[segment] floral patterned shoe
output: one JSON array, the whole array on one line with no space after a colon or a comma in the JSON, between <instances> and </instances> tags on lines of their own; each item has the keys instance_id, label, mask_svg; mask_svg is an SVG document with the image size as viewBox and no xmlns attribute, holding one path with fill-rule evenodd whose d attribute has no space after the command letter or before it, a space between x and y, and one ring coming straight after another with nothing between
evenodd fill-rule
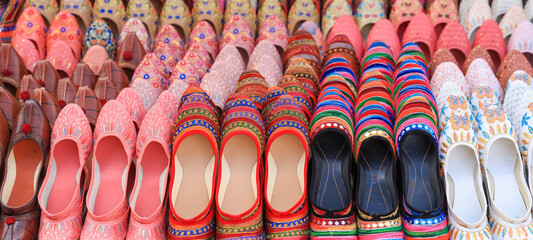
<instances>
[{"instance_id":1,"label":"floral patterned shoe","mask_svg":"<svg viewBox=\"0 0 533 240\"><path fill-rule=\"evenodd\" d=\"M168 200L166 191L171 152L169 147L171 142L171 129L173 122L168 116L168 112L171 112L172 107L170 102L159 102L150 109L140 127L136 145L136 173L135 182L129 202L131 209L131 213L127 237L127 239L144 239L148 236L153 239L161 239L166 238L166 229L165 222L166 204Z\"/></svg>"},{"instance_id":2,"label":"floral patterned shoe","mask_svg":"<svg viewBox=\"0 0 533 240\"><path fill-rule=\"evenodd\" d=\"M459 18L458 15L458 11L456 1L452 0L434 0L430 6L426 5L427 9L427 13L430 18L435 30L437 37L439 37L444 28L449 24L447 23L454 23L452 22L458 23Z\"/></svg>"},{"instance_id":3,"label":"floral patterned shoe","mask_svg":"<svg viewBox=\"0 0 533 240\"><path fill-rule=\"evenodd\" d=\"M196 26L200 21L204 20L210 23L210 24L215 30L217 36L221 35L222 28L223 10L223 6L221 6L217 0L208 0L204 1L196 1L193 6L191 12L193 22Z\"/></svg>"},{"instance_id":4,"label":"floral patterned shoe","mask_svg":"<svg viewBox=\"0 0 533 240\"><path fill-rule=\"evenodd\" d=\"M140 95L133 88L129 87L120 91L120 93L117 97L116 100L122 103L128 110L131 116L137 130L139 130L146 115L147 111L143 103Z\"/></svg>"},{"instance_id":5,"label":"floral patterned shoe","mask_svg":"<svg viewBox=\"0 0 533 240\"><path fill-rule=\"evenodd\" d=\"M501 20L499 24L501 30L506 43L508 43L508 41L513 33L517 27L521 22L526 21L527 18L525 10L520 6L515 5L510 8Z\"/></svg>"},{"instance_id":6,"label":"floral patterned shoe","mask_svg":"<svg viewBox=\"0 0 533 240\"><path fill-rule=\"evenodd\" d=\"M129 33L135 33L137 37L144 49L147 53L151 52L151 49L152 39L147 29L141 20L137 18L132 17L125 23L121 33L119 37L119 43L122 44L126 35Z\"/></svg>"},{"instance_id":7,"label":"floral patterned shoe","mask_svg":"<svg viewBox=\"0 0 533 240\"><path fill-rule=\"evenodd\" d=\"M52 130L52 141L50 153L50 161L47 172L41 189L38 196L39 203L42 211L41 218L41 223L39 231L39 239L78 239L81 233L82 225L82 216L85 179L86 170L84 166L92 150L92 131L86 116L81 108L75 104L68 104L60 113Z\"/></svg>"},{"instance_id":8,"label":"floral patterned shoe","mask_svg":"<svg viewBox=\"0 0 533 240\"><path fill-rule=\"evenodd\" d=\"M238 15L234 15L224 26L222 33L222 37L220 45L220 49L222 49L227 45L231 44L237 47L245 63L248 64L249 56L250 56L255 45L254 31L249 27L244 18L242 18Z\"/></svg>"},{"instance_id":9,"label":"floral patterned shoe","mask_svg":"<svg viewBox=\"0 0 533 240\"><path fill-rule=\"evenodd\" d=\"M91 46L95 45L99 45L105 48L108 54L108 57L114 59L116 53L117 47L115 38L108 24L104 20L100 19L95 19L88 28L83 45L84 43L84 52L86 52Z\"/></svg>"},{"instance_id":10,"label":"floral patterned shoe","mask_svg":"<svg viewBox=\"0 0 533 240\"><path fill-rule=\"evenodd\" d=\"M318 24L320 20L319 12L315 3L311 0L296 0L290 8L287 18L288 22L287 27L291 35L295 33L299 26L304 22L308 20L311 20ZM324 29L327 36L329 30Z\"/></svg>"},{"instance_id":11,"label":"floral patterned shoe","mask_svg":"<svg viewBox=\"0 0 533 240\"><path fill-rule=\"evenodd\" d=\"M520 153L516 139L516 134L511 122L504 112L503 109L497 106L490 106L484 112L478 129L477 136L479 144L479 152L485 175L484 181L486 186L489 205L489 225L491 229L492 239L500 240L505 239L513 239L519 236L524 239L533 239L533 236L530 229L533 228L531 216L531 195L528 189L524 175L522 174L524 170ZM504 198L496 197L498 196L505 196Z\"/></svg>"},{"instance_id":12,"label":"floral patterned shoe","mask_svg":"<svg viewBox=\"0 0 533 240\"><path fill-rule=\"evenodd\" d=\"M59 10L59 8L58 3L54 0L28 0L27 2L26 0L25 8L32 6L36 8L42 16L44 20L47 27L48 27Z\"/></svg>"},{"instance_id":13,"label":"floral patterned shoe","mask_svg":"<svg viewBox=\"0 0 533 240\"><path fill-rule=\"evenodd\" d=\"M469 104L458 88L456 91L461 95L449 95L446 102L441 110L439 120L444 123L439 140L439 157L443 171L444 183L448 204L448 213L450 224L450 239L478 239L489 240L491 235L487 218L487 204L483 187L481 168L478 153L477 139L472 120L472 115ZM454 183L462 182L460 185Z\"/></svg>"},{"instance_id":14,"label":"floral patterned shoe","mask_svg":"<svg viewBox=\"0 0 533 240\"><path fill-rule=\"evenodd\" d=\"M219 128L220 124L216 108L207 94L201 89L197 87L189 87L183 95L174 129L172 158L169 191L169 224L167 234L168 239L213 239L215 235L215 196L216 176L218 165ZM196 187L200 182L206 186L200 189ZM201 151L191 151L191 149L204 149Z\"/></svg>"},{"instance_id":15,"label":"floral patterned shoe","mask_svg":"<svg viewBox=\"0 0 533 240\"><path fill-rule=\"evenodd\" d=\"M465 9L467 12L466 18L463 20L461 20L461 24L465 29L467 33L470 40L472 41L477 32L482 25L485 21L491 19L491 11L489 3L485 0L475 0L473 1L469 1L471 4L470 8Z\"/></svg>"},{"instance_id":16,"label":"floral patterned shoe","mask_svg":"<svg viewBox=\"0 0 533 240\"><path fill-rule=\"evenodd\" d=\"M75 59L81 59L81 49L82 35L77 22L76 18L66 10L62 10L56 15L50 25L49 31L47 35L47 46L46 44L47 51L47 55L54 53L53 46L58 42L62 42L66 43L67 48L65 49L70 49L74 55Z\"/></svg>"},{"instance_id":17,"label":"floral patterned shoe","mask_svg":"<svg viewBox=\"0 0 533 240\"><path fill-rule=\"evenodd\" d=\"M105 104L101 111L95 128L94 135L95 142L92 163L92 174L86 201L87 203L87 216L84 223L80 239L124 239L127 233L129 209L127 201L127 195L125 182L127 182L130 167L135 151L135 145L136 133L134 125L130 115L125 106L116 100L112 100Z\"/></svg>"},{"instance_id":18,"label":"floral patterned shoe","mask_svg":"<svg viewBox=\"0 0 533 240\"><path fill-rule=\"evenodd\" d=\"M101 19L105 21L109 27L115 39L119 39L119 34L122 32L123 26L126 21L126 14L125 7L122 0L95 0L93 7L93 15L95 19Z\"/></svg>"},{"instance_id":19,"label":"floral patterned shoe","mask_svg":"<svg viewBox=\"0 0 533 240\"><path fill-rule=\"evenodd\" d=\"M37 60L42 60L45 56L45 48L47 28L42 16L38 13L38 9L32 6L25 9L22 13L17 21L17 30L13 34L12 39L12 43L14 47L21 56L24 49L17 47L24 38L34 44L34 48L36 47L38 54L36 57ZM30 62L25 64L32 73L33 70L32 66L35 64Z\"/></svg>"},{"instance_id":20,"label":"floral patterned shoe","mask_svg":"<svg viewBox=\"0 0 533 240\"><path fill-rule=\"evenodd\" d=\"M390 11L390 19L394 26L398 35L399 39L403 39L403 36L407 28L413 17L420 13L424 11L423 6L420 1L408 0L395 0Z\"/></svg>"},{"instance_id":21,"label":"floral patterned shoe","mask_svg":"<svg viewBox=\"0 0 533 240\"><path fill-rule=\"evenodd\" d=\"M191 27L192 21L191 15L189 7L185 4L183 0L166 0L163 6L162 11L160 17L160 22L161 26L170 25L176 28L176 29L180 35L181 39L186 41L189 39L189 35L191 31Z\"/></svg>"},{"instance_id":22,"label":"floral patterned shoe","mask_svg":"<svg viewBox=\"0 0 533 240\"><path fill-rule=\"evenodd\" d=\"M149 53L144 57L142 61L136 69L132 77L131 83L133 84L138 81L145 81L149 83L153 88L157 89L161 92L168 87L168 75L166 71L165 67L162 61L153 53Z\"/></svg>"},{"instance_id":23,"label":"floral patterned shoe","mask_svg":"<svg viewBox=\"0 0 533 240\"><path fill-rule=\"evenodd\" d=\"M267 141L265 151L267 158L265 165L265 187L264 191L266 210L266 229L267 239L307 239L309 235L309 219L306 181L307 175L307 164L309 159L308 150L308 121L299 103L296 99L287 94L281 95L276 94L271 91L280 91L279 87L273 87L268 91L267 96L273 99L266 99L269 105L263 113L267 130ZM286 183L281 186L278 182Z\"/></svg>"},{"instance_id":24,"label":"floral patterned shoe","mask_svg":"<svg viewBox=\"0 0 533 240\"><path fill-rule=\"evenodd\" d=\"M518 141L524 162L528 168L528 172L531 172L533 168L533 161L531 158L533 155L532 151L533 149L531 138L533 137L533 90L529 89L521 96L521 102L513 110L518 112L516 115L518 119L517 125L513 125L517 131ZM528 183L530 186L533 182L533 174L528 174Z\"/></svg>"},{"instance_id":25,"label":"floral patterned shoe","mask_svg":"<svg viewBox=\"0 0 533 240\"><path fill-rule=\"evenodd\" d=\"M189 45L192 46L195 44L198 44L204 48L208 52L211 57L211 59L215 59L219 53L219 49L218 38L215 30L208 21L202 20L195 25L191 32L189 39Z\"/></svg>"},{"instance_id":26,"label":"floral patterned shoe","mask_svg":"<svg viewBox=\"0 0 533 240\"><path fill-rule=\"evenodd\" d=\"M277 15L271 15L267 18L266 18L260 28L257 41L267 40L274 44L277 49L281 57L285 48L288 42L289 38L289 33L285 24Z\"/></svg>"},{"instance_id":27,"label":"floral patterned shoe","mask_svg":"<svg viewBox=\"0 0 533 240\"><path fill-rule=\"evenodd\" d=\"M166 54L173 56L176 60L180 59L184 56L185 52L185 44L176 28L171 25L163 25L160 30L155 39L155 48L162 43L168 45L170 49Z\"/></svg>"},{"instance_id":28,"label":"floral patterned shoe","mask_svg":"<svg viewBox=\"0 0 533 240\"><path fill-rule=\"evenodd\" d=\"M498 98L498 99L503 100L504 92L498 80L492 71L489 64L485 60L478 58L471 63L466 73L465 77L467 82L469 86L470 92L473 91L474 87L481 84L489 85L492 89Z\"/></svg>"},{"instance_id":29,"label":"floral patterned shoe","mask_svg":"<svg viewBox=\"0 0 533 240\"><path fill-rule=\"evenodd\" d=\"M227 4L224 15L224 23L229 23L231 18L235 15L242 17L248 24L249 28L251 28L253 34L257 33L256 32L256 7L252 6L251 1L239 0L231 0L226 2Z\"/></svg>"},{"instance_id":30,"label":"floral patterned shoe","mask_svg":"<svg viewBox=\"0 0 533 240\"><path fill-rule=\"evenodd\" d=\"M74 0L72 1L60 1L60 10L66 10L76 17L77 22L81 32L82 36L84 36L91 23L92 17L92 13L93 11L91 2L87 0Z\"/></svg>"},{"instance_id":31,"label":"floral patterned shoe","mask_svg":"<svg viewBox=\"0 0 533 240\"><path fill-rule=\"evenodd\" d=\"M129 19L132 18L136 18L140 20L144 25L147 29L150 39L154 40L158 31L159 17L159 13L157 12L153 2L158 2L160 1L140 0L129 0L127 7L127 13L126 17Z\"/></svg>"},{"instance_id":32,"label":"floral patterned shoe","mask_svg":"<svg viewBox=\"0 0 533 240\"><path fill-rule=\"evenodd\" d=\"M216 239L232 239L236 237L246 237L252 239L264 239L265 235L263 227L263 190L261 182L263 171L263 148L265 140L265 127L261 115L254 102L245 95L233 94L226 102L224 110L224 119L222 123L220 159L220 163L217 167L217 191L215 195L217 224L216 229Z\"/></svg>"}]
</instances>

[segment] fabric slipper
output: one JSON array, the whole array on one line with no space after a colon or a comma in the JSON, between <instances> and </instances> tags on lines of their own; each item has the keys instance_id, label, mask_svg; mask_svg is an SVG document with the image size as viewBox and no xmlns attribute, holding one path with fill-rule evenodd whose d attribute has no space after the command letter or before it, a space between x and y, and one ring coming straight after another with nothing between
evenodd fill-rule
<instances>
[{"instance_id":1,"label":"fabric slipper","mask_svg":"<svg viewBox=\"0 0 533 240\"><path fill-rule=\"evenodd\" d=\"M128 19L135 18L143 22L146 28L151 40L154 40L158 31L159 19L159 15L156 9L152 3L154 2L158 2L158 0L154 1L146 0L129 0L126 11L126 16Z\"/></svg>"},{"instance_id":2,"label":"fabric slipper","mask_svg":"<svg viewBox=\"0 0 533 240\"><path fill-rule=\"evenodd\" d=\"M407 27L403 36L402 42L404 45L409 42L413 42L417 44L421 48L426 60L429 62L435 50L437 38L434 29L428 16L423 13L419 13L411 19L411 21Z\"/></svg>"},{"instance_id":3,"label":"fabric slipper","mask_svg":"<svg viewBox=\"0 0 533 240\"><path fill-rule=\"evenodd\" d=\"M399 39L403 39L404 34L412 18L418 14L424 11L423 7L420 1L406 0L395 0L392 6L390 13L390 19L394 26L398 35Z\"/></svg>"},{"instance_id":4,"label":"fabric slipper","mask_svg":"<svg viewBox=\"0 0 533 240\"><path fill-rule=\"evenodd\" d=\"M479 45L485 48L489 53L496 67L499 67L504 58L506 54L505 40L504 39L501 31L497 23L494 20L490 19L483 23L474 37L472 46L476 46Z\"/></svg>"},{"instance_id":5,"label":"fabric slipper","mask_svg":"<svg viewBox=\"0 0 533 240\"><path fill-rule=\"evenodd\" d=\"M71 1L60 1L60 10L66 10L70 12L74 16L75 16L79 27L82 34L84 36L91 23L92 19L92 14L93 10L91 2L88 0L75 0Z\"/></svg>"},{"instance_id":6,"label":"fabric slipper","mask_svg":"<svg viewBox=\"0 0 533 240\"><path fill-rule=\"evenodd\" d=\"M517 50L521 52L527 58L530 63L533 63L533 44L530 43L533 39L533 24L529 21L521 21L516 28L510 38L508 42L507 49L509 51L513 50Z\"/></svg>"},{"instance_id":7,"label":"fabric slipper","mask_svg":"<svg viewBox=\"0 0 533 240\"><path fill-rule=\"evenodd\" d=\"M467 56L469 55L471 47L470 42L466 33L463 27L457 22L449 22L444 28L437 42L437 49L444 48L448 49L454 56L457 61L458 66L463 66Z\"/></svg>"},{"instance_id":8,"label":"fabric slipper","mask_svg":"<svg viewBox=\"0 0 533 240\"><path fill-rule=\"evenodd\" d=\"M107 52L109 57L114 59L116 52L117 48L115 38L107 23L101 19L95 19L89 27L85 36L84 45L84 55L91 46L95 45L99 45L105 48Z\"/></svg>"},{"instance_id":9,"label":"fabric slipper","mask_svg":"<svg viewBox=\"0 0 533 240\"><path fill-rule=\"evenodd\" d=\"M49 27L53 19L58 12L59 10L59 6L56 0L28 0L27 2L26 0L25 8L32 6L36 8L42 16L47 27Z\"/></svg>"},{"instance_id":10,"label":"fabric slipper","mask_svg":"<svg viewBox=\"0 0 533 240\"><path fill-rule=\"evenodd\" d=\"M489 5L486 0L476 0L471 6L468 11L467 17L462 24L468 34L470 41L473 41L474 37L477 33L478 30L482 25L485 21L491 19L491 10Z\"/></svg>"},{"instance_id":11,"label":"fabric slipper","mask_svg":"<svg viewBox=\"0 0 533 240\"><path fill-rule=\"evenodd\" d=\"M458 11L457 6L454 0L436 0L432 2L427 11L427 13L430 18L435 30L437 37L439 37L444 28L448 23L455 22L459 22Z\"/></svg>"},{"instance_id":12,"label":"fabric slipper","mask_svg":"<svg viewBox=\"0 0 533 240\"><path fill-rule=\"evenodd\" d=\"M31 41L35 46L34 46L38 51L38 60L44 59L45 55L45 44L47 31L47 27L42 17L36 7L30 6L25 9L21 14L18 20L17 19L16 29L13 33L12 38L12 42L15 46L18 41L22 41L22 39L27 39ZM20 51L25 48L19 48L18 51ZM28 44L23 44L26 46Z\"/></svg>"},{"instance_id":13,"label":"fabric slipper","mask_svg":"<svg viewBox=\"0 0 533 240\"><path fill-rule=\"evenodd\" d=\"M101 19L105 21L110 28L113 34L115 39L119 39L119 34L122 32L123 26L127 19L126 14L125 6L123 5L123 1L119 0L95 0L93 7L93 15L95 19Z\"/></svg>"},{"instance_id":14,"label":"fabric slipper","mask_svg":"<svg viewBox=\"0 0 533 240\"><path fill-rule=\"evenodd\" d=\"M182 40L186 41L189 39L189 35L191 30L192 19L189 7L185 4L183 0L166 0L163 6L162 11L160 17L160 22L161 26L170 25L174 27L178 32Z\"/></svg>"},{"instance_id":15,"label":"fabric slipper","mask_svg":"<svg viewBox=\"0 0 533 240\"><path fill-rule=\"evenodd\" d=\"M512 6L505 14L501 20L499 24L501 30L506 43L508 43L509 39L514 31L521 22L526 21L527 21L527 17L525 12L523 8L520 6Z\"/></svg>"},{"instance_id":16,"label":"fabric slipper","mask_svg":"<svg viewBox=\"0 0 533 240\"><path fill-rule=\"evenodd\" d=\"M67 49L71 50L76 62L81 58L81 46L82 38L81 34L76 18L67 11L62 9L55 17L50 25L49 31L47 37L47 42L46 46L48 55L57 53L52 52L53 46L58 42L64 42L67 48Z\"/></svg>"},{"instance_id":17,"label":"fabric slipper","mask_svg":"<svg viewBox=\"0 0 533 240\"><path fill-rule=\"evenodd\" d=\"M98 74L100 71L102 65L109 57L108 53L105 48L100 45L94 45L88 49L84 57L81 61L86 63L93 72L94 74Z\"/></svg>"}]
</instances>

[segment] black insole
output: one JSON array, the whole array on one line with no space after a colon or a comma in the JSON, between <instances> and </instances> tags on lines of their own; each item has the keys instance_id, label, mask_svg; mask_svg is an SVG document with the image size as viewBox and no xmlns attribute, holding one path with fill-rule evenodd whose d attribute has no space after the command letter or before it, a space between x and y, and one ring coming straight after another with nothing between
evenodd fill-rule
<instances>
[{"instance_id":1,"label":"black insole","mask_svg":"<svg viewBox=\"0 0 533 240\"><path fill-rule=\"evenodd\" d=\"M442 203L442 198L443 192L440 186L439 173L439 162L437 154L437 149L433 139L428 133L422 130L413 130L405 134L401 142L399 151L402 168L403 178L403 184L404 198L408 205L419 211L431 212L437 210Z\"/></svg>"},{"instance_id":2,"label":"black insole","mask_svg":"<svg viewBox=\"0 0 533 240\"><path fill-rule=\"evenodd\" d=\"M359 151L357 165L358 163L357 200L359 209L369 214L376 215L385 215L390 213L395 210L398 204L393 172L394 168L394 152L387 140L379 136L375 136L363 141Z\"/></svg>"},{"instance_id":3,"label":"black insole","mask_svg":"<svg viewBox=\"0 0 533 240\"><path fill-rule=\"evenodd\" d=\"M310 199L315 205L322 209L333 211L340 211L346 209L352 201L351 171L350 164L352 158L351 145L346 135L339 130L333 129L320 131L315 137L311 147L313 159L312 160L312 178L310 182Z\"/></svg>"}]
</instances>

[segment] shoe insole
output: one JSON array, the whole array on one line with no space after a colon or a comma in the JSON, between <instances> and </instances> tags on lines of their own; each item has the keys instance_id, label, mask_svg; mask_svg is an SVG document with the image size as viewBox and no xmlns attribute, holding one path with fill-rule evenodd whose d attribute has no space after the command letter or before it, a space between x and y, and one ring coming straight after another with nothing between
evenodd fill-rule
<instances>
[{"instance_id":1,"label":"shoe insole","mask_svg":"<svg viewBox=\"0 0 533 240\"><path fill-rule=\"evenodd\" d=\"M389 186L394 186L394 179L389 168L393 168L394 159L394 155L389 145L385 139L377 137L366 140L362 143L359 154L357 163L359 168L358 175L359 181L358 199L359 207L367 213L375 215L384 215L389 213L396 209L397 202L392 200L397 193L390 191L395 188L390 189Z\"/></svg>"},{"instance_id":2,"label":"shoe insole","mask_svg":"<svg viewBox=\"0 0 533 240\"><path fill-rule=\"evenodd\" d=\"M222 167L221 180L218 199L222 211L229 214L236 215L241 214L250 209L256 201L257 193L256 182L257 184L256 176L257 158L258 156L256 144L248 135L240 134L231 137L226 143L223 150L222 161Z\"/></svg>"},{"instance_id":3,"label":"shoe insole","mask_svg":"<svg viewBox=\"0 0 533 240\"><path fill-rule=\"evenodd\" d=\"M446 22L444 23L440 23L434 26L435 34L436 32L437 39L439 38L443 30L447 24ZM460 66L462 66L461 64Z\"/></svg>"},{"instance_id":4,"label":"shoe insole","mask_svg":"<svg viewBox=\"0 0 533 240\"><path fill-rule=\"evenodd\" d=\"M47 198L53 201L47 201L46 210L52 214L56 214L61 212L67 208L72 200L75 193L77 185L76 176L80 168L80 157L77 144L73 141L69 140L64 140L57 143L54 147L54 154L52 155L55 166L55 176L50 193L49 198Z\"/></svg>"},{"instance_id":5,"label":"shoe insole","mask_svg":"<svg viewBox=\"0 0 533 240\"><path fill-rule=\"evenodd\" d=\"M159 142L150 142L146 147L143 154L143 159L139 159L140 164L137 170L137 180L138 192L137 189L134 190L136 199L135 203L132 209L138 216L148 218L154 214L162 203L164 196L164 189L166 189L167 173L168 164L169 160L164 148Z\"/></svg>"},{"instance_id":6,"label":"shoe insole","mask_svg":"<svg viewBox=\"0 0 533 240\"><path fill-rule=\"evenodd\" d=\"M365 43L369 34L371 30L374 25L374 23L368 23L370 24L366 24L361 30L361 34L363 38L363 43Z\"/></svg>"},{"instance_id":7,"label":"shoe insole","mask_svg":"<svg viewBox=\"0 0 533 240\"><path fill-rule=\"evenodd\" d=\"M450 51L455 58L459 66L463 66L466 59L466 57L463 52L460 51L456 49L450 49Z\"/></svg>"},{"instance_id":8,"label":"shoe insole","mask_svg":"<svg viewBox=\"0 0 533 240\"><path fill-rule=\"evenodd\" d=\"M526 58L528 59L529 63L533 65L533 54L531 53L525 52L523 53Z\"/></svg>"},{"instance_id":9,"label":"shoe insole","mask_svg":"<svg viewBox=\"0 0 533 240\"><path fill-rule=\"evenodd\" d=\"M267 197L272 208L278 211L286 211L293 207L302 198L305 182L304 175L305 157L305 153L303 145L299 138L291 134L285 134L276 138L271 144L268 155L268 181L266 186L267 190Z\"/></svg>"},{"instance_id":10,"label":"shoe insole","mask_svg":"<svg viewBox=\"0 0 533 240\"><path fill-rule=\"evenodd\" d=\"M453 199L450 206L459 217L465 221L473 224L478 222L484 217L484 210L481 206L478 193L482 190L481 183L476 180L478 168L479 167L476 163L476 152L472 149L466 146L457 146L449 153L447 161L448 161L448 169L447 173L448 187L453 193Z\"/></svg>"},{"instance_id":11,"label":"shoe insole","mask_svg":"<svg viewBox=\"0 0 533 240\"><path fill-rule=\"evenodd\" d=\"M99 179L93 179L93 183L97 186L95 201L93 207L93 214L97 216L102 216L113 210L121 201L125 194L126 189L123 183L123 176L128 173L129 169L128 165L129 159L120 140L115 136L103 136L96 145L94 150L95 160L93 163L95 170L99 173L92 173L99 177Z\"/></svg>"},{"instance_id":12,"label":"shoe insole","mask_svg":"<svg viewBox=\"0 0 533 240\"><path fill-rule=\"evenodd\" d=\"M410 22L411 21L406 21L402 23L398 26L397 31L397 32L399 39L403 39L403 37L408 26Z\"/></svg>"},{"instance_id":13,"label":"shoe insole","mask_svg":"<svg viewBox=\"0 0 533 240\"><path fill-rule=\"evenodd\" d=\"M487 173L492 177L494 189L493 196L495 205L507 216L515 219L524 217L526 210L526 206L523 200L523 197L520 191L520 187L525 187L520 182L520 177L516 174L522 174L521 172L517 172L517 164L521 164L518 153L513 142L508 139L502 138L494 141L490 146L487 159Z\"/></svg>"},{"instance_id":14,"label":"shoe insole","mask_svg":"<svg viewBox=\"0 0 533 240\"><path fill-rule=\"evenodd\" d=\"M487 49L487 51L489 54L493 62L497 69L500 65L501 61L499 54L496 51Z\"/></svg>"},{"instance_id":15,"label":"shoe insole","mask_svg":"<svg viewBox=\"0 0 533 240\"><path fill-rule=\"evenodd\" d=\"M321 208L336 211L345 210L351 203L351 191L346 190L352 188L349 179L345 179L344 176L346 169L349 165L348 163L352 160L351 156L350 145L343 133L336 131L321 132L315 137L312 148L313 160L313 178L319 178L312 180L312 187L317 187L313 185L318 183L318 189L312 193L316 196L311 196L311 200ZM350 178L352 176L346 176Z\"/></svg>"},{"instance_id":16,"label":"shoe insole","mask_svg":"<svg viewBox=\"0 0 533 240\"><path fill-rule=\"evenodd\" d=\"M187 219L194 218L207 208L212 194L213 171L207 172L209 164L214 166L215 156L210 143L207 138L200 134L192 134L184 139L180 144L176 151L174 158L174 170L175 178L173 188L179 187L172 191L172 195L174 210L180 217ZM178 179L178 174L181 174L181 179ZM182 180L179 184L176 181ZM207 181L208 174L210 178Z\"/></svg>"},{"instance_id":17,"label":"shoe insole","mask_svg":"<svg viewBox=\"0 0 533 240\"><path fill-rule=\"evenodd\" d=\"M404 170L404 186L407 185L407 189L404 189L404 196L409 205L420 211L428 211L435 210L440 206L437 206L437 196L435 191L439 191L439 189L434 189L433 186L439 186L430 181L438 181L437 178L439 175L437 168L438 161L435 146L430 142L434 140L429 135L421 133L417 131L414 131L405 135L401 146L400 153L401 163Z\"/></svg>"},{"instance_id":18,"label":"shoe insole","mask_svg":"<svg viewBox=\"0 0 533 240\"><path fill-rule=\"evenodd\" d=\"M42 165L43 157L38 143L30 139L24 139L17 142L9 153L7 160L8 161L6 174L3 188L2 197L7 206L13 208L20 207L28 203L35 193Z\"/></svg>"}]
</instances>

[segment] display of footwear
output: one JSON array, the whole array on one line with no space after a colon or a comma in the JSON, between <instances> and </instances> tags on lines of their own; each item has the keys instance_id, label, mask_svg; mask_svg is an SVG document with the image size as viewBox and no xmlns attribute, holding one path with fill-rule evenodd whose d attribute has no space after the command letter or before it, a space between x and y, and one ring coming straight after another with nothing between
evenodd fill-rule
<instances>
[{"instance_id":1,"label":"display of footwear","mask_svg":"<svg viewBox=\"0 0 533 240\"><path fill-rule=\"evenodd\" d=\"M39 226L40 211L37 198L43 173L43 169L49 151L50 135L50 125L43 110L37 101L30 99L25 104L17 115L13 127L8 149L7 148L4 170L5 175L2 182L2 186L0 190L2 197L1 201L2 209L0 220L0 236L4 239L33 239L37 237Z\"/></svg>"},{"instance_id":2,"label":"display of footwear","mask_svg":"<svg viewBox=\"0 0 533 240\"><path fill-rule=\"evenodd\" d=\"M84 197L86 170L84 166L92 150L92 131L86 116L81 108L75 104L68 104L60 113L52 130L50 156L50 160L43 183L38 196L39 204L41 208L41 222L39 230L39 239L78 239L81 233L82 225L82 213L84 206L83 195Z\"/></svg>"},{"instance_id":3,"label":"display of footwear","mask_svg":"<svg viewBox=\"0 0 533 240\"><path fill-rule=\"evenodd\" d=\"M127 186L128 175L135 151L136 131L129 112L123 104L115 100L111 100L104 105L98 118L94 132L94 140L91 176L91 180L86 197L87 213L81 234L80 239L111 238L124 239L127 233L129 212Z\"/></svg>"},{"instance_id":4,"label":"display of footwear","mask_svg":"<svg viewBox=\"0 0 533 240\"><path fill-rule=\"evenodd\" d=\"M244 95L236 94L231 96L225 104L223 120L221 125L220 162L217 166L217 178L215 199L216 213L216 239L230 239L235 237L264 238L263 209L263 191L262 182L264 172L263 165L263 150L265 139L265 127L259 111L251 99Z\"/></svg>"}]
</instances>

